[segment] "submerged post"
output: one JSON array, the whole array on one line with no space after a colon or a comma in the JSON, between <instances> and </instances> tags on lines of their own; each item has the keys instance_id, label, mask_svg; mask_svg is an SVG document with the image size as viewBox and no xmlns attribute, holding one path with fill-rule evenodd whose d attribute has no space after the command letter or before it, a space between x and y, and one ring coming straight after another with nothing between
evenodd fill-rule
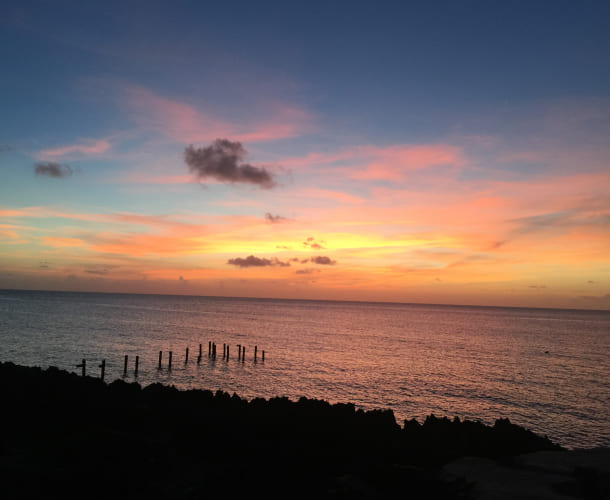
<instances>
[{"instance_id":1,"label":"submerged post","mask_svg":"<svg viewBox=\"0 0 610 500\"><path fill-rule=\"evenodd\" d=\"M83 358L81 364L76 365L77 368L82 368L82 376L84 377L86 374L86 360L84 359Z\"/></svg>"},{"instance_id":2,"label":"submerged post","mask_svg":"<svg viewBox=\"0 0 610 500\"><path fill-rule=\"evenodd\" d=\"M188 362L189 353L189 349L187 346L185 356L185 364L189 363Z\"/></svg>"},{"instance_id":3,"label":"submerged post","mask_svg":"<svg viewBox=\"0 0 610 500\"><path fill-rule=\"evenodd\" d=\"M139 362L139 356L136 356L135 361L135 365L134 376L136 377L138 376Z\"/></svg>"},{"instance_id":4,"label":"submerged post","mask_svg":"<svg viewBox=\"0 0 610 500\"><path fill-rule=\"evenodd\" d=\"M211 357L212 351L212 343L210 340L208 343L208 357Z\"/></svg>"},{"instance_id":5,"label":"submerged post","mask_svg":"<svg viewBox=\"0 0 610 500\"><path fill-rule=\"evenodd\" d=\"M265 352L263 349L262 354L262 362L266 361L265 360Z\"/></svg>"},{"instance_id":6,"label":"submerged post","mask_svg":"<svg viewBox=\"0 0 610 500\"><path fill-rule=\"evenodd\" d=\"M197 361L199 363L201 362L202 354L202 345L200 342L199 347L199 353Z\"/></svg>"},{"instance_id":7,"label":"submerged post","mask_svg":"<svg viewBox=\"0 0 610 500\"><path fill-rule=\"evenodd\" d=\"M230 360L229 359L229 345L227 345L226 352L226 361Z\"/></svg>"},{"instance_id":8,"label":"submerged post","mask_svg":"<svg viewBox=\"0 0 610 500\"><path fill-rule=\"evenodd\" d=\"M241 359L242 363L245 362L245 346L243 346L242 349L242 355Z\"/></svg>"},{"instance_id":9,"label":"submerged post","mask_svg":"<svg viewBox=\"0 0 610 500\"><path fill-rule=\"evenodd\" d=\"M238 356L237 360L240 361L241 357L241 345L239 344L237 345L238 349Z\"/></svg>"},{"instance_id":10,"label":"submerged post","mask_svg":"<svg viewBox=\"0 0 610 500\"><path fill-rule=\"evenodd\" d=\"M161 370L162 368L162 351L159 351L158 364L158 369Z\"/></svg>"},{"instance_id":11,"label":"submerged post","mask_svg":"<svg viewBox=\"0 0 610 500\"><path fill-rule=\"evenodd\" d=\"M255 345L254 352L254 361L256 364L257 360L257 345Z\"/></svg>"},{"instance_id":12,"label":"submerged post","mask_svg":"<svg viewBox=\"0 0 610 500\"><path fill-rule=\"evenodd\" d=\"M101 373L100 378L103 382L105 375L105 360L102 360L101 365L100 363L99 368L101 368Z\"/></svg>"},{"instance_id":13,"label":"submerged post","mask_svg":"<svg viewBox=\"0 0 610 500\"><path fill-rule=\"evenodd\" d=\"M226 345L227 344L223 343L223 359L225 359L226 355Z\"/></svg>"},{"instance_id":14,"label":"submerged post","mask_svg":"<svg viewBox=\"0 0 610 500\"><path fill-rule=\"evenodd\" d=\"M214 342L212 345L212 357L215 361L216 357L216 351L217 353L216 345Z\"/></svg>"},{"instance_id":15,"label":"submerged post","mask_svg":"<svg viewBox=\"0 0 610 500\"><path fill-rule=\"evenodd\" d=\"M172 357L173 353L172 351L169 351L169 355L168 370L171 370L172 361Z\"/></svg>"},{"instance_id":16,"label":"submerged post","mask_svg":"<svg viewBox=\"0 0 610 500\"><path fill-rule=\"evenodd\" d=\"M129 355L125 355L124 358L124 367L123 376L126 376L127 372L128 356Z\"/></svg>"}]
</instances>

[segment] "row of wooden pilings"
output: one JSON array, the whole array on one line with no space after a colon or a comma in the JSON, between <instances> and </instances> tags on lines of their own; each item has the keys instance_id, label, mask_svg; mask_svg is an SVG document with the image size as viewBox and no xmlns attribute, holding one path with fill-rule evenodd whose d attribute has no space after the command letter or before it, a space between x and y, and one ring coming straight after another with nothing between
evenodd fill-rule
<instances>
[{"instance_id":1,"label":"row of wooden pilings","mask_svg":"<svg viewBox=\"0 0 610 500\"><path fill-rule=\"evenodd\" d=\"M208 344L208 357L212 360L216 360L217 354L217 348L216 343L210 341ZM246 350L245 346L238 344L238 350L237 361L244 363ZM223 344L223 350L222 359L228 362L230 357L230 346L227 344ZM101 369L100 378L103 380L105 376L106 360L104 359L98 367ZM86 359L82 359L82 362L75 367L82 369L82 376L86 376ZM172 370L173 352L168 350L168 360L167 369ZM163 351L159 351L158 364L158 370L163 370ZM124 355L124 359L123 376L126 376L128 371L128 355ZM135 356L134 376L137 377L139 368L139 356ZM199 344L199 353L197 359L197 365L201 362L203 356L202 352L202 344ZM255 345L253 359L254 363L258 363L258 346ZM189 348L187 347L185 353L184 365L188 364L189 358ZM265 362L265 350L261 351L261 362Z\"/></svg>"}]
</instances>

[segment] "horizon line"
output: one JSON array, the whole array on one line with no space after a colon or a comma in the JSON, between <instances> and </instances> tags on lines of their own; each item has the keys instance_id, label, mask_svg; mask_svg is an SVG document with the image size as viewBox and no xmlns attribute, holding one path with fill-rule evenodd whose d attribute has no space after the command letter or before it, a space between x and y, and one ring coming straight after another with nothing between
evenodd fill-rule
<instances>
[{"instance_id":1,"label":"horizon line","mask_svg":"<svg viewBox=\"0 0 610 500\"><path fill-rule=\"evenodd\" d=\"M187 297L221 299L255 300L276 301L280 300L285 301L349 303L360 303L415 306L456 307L489 308L542 310L557 311L592 312L610 313L610 309L559 308L555 307L525 306L493 305L469 304L441 303L411 302L385 301L364 300L350 299L322 299L300 298L274 297L256 297L240 296L206 295L181 294L171 293L146 293L94 291L66 290L57 290L4 288L0 288L0 292L32 292L55 293L72 293L89 294L147 296L172 297Z\"/></svg>"}]
</instances>

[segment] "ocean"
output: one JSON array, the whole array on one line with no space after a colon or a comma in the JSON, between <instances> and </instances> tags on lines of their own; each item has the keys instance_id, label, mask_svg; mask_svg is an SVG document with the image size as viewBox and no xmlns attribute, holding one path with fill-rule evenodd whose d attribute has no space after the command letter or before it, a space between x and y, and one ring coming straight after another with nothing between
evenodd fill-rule
<instances>
[{"instance_id":1,"label":"ocean","mask_svg":"<svg viewBox=\"0 0 610 500\"><path fill-rule=\"evenodd\" d=\"M87 359L87 375L100 376L100 362L106 359L106 381L120 378L146 385L159 382L185 389L221 390L247 398L285 396L295 400L303 396L335 402L351 402L361 409L392 408L398 422L413 418L422 421L428 414L477 420L491 424L498 418L507 418L568 448L610 447L610 312L489 307L178 296L22 291L0 291L0 360L31 366L54 366L80 374L80 359ZM217 344L217 359L208 358L208 342ZM245 360L238 361L238 345L245 346ZM230 347L230 359L223 359L223 344ZM158 369L159 350L163 352L163 369ZM134 376L135 356L139 356L138 376ZM123 374L124 356L128 356L128 372ZM172 370L167 367L170 350L172 354ZM199 345L204 354L198 364Z\"/></svg>"}]
</instances>

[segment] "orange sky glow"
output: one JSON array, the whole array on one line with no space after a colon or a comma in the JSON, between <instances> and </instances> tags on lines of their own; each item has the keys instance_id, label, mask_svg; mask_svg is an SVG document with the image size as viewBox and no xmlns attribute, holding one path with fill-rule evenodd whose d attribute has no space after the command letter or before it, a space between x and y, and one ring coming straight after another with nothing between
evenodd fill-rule
<instances>
[{"instance_id":1,"label":"orange sky glow","mask_svg":"<svg viewBox=\"0 0 610 500\"><path fill-rule=\"evenodd\" d=\"M395 7L402 17L391 18L383 9L359 12L359 6L349 6L360 20L377 20L366 33L339 8L340 24L304 9L298 17L286 12L288 24L271 22L255 8L251 13L266 29L222 15L211 21L179 14L180 22L169 26L165 9L153 7L132 18L118 15L100 19L97 7L82 5L71 20L52 9L14 8L0 22L1 47L11 47L0 95L4 117L0 124L0 288L543 307L610 309L610 112L607 28L594 23L603 18L563 4L568 14L555 17L551 6L514 9L500 3L473 10L468 16L450 14L458 5L449 1L442 14L419 5L420 18ZM62 29L53 34L46 29L51 16ZM586 38L574 26L578 17L586 28ZM423 18L439 33L432 40Z\"/></svg>"}]
</instances>

